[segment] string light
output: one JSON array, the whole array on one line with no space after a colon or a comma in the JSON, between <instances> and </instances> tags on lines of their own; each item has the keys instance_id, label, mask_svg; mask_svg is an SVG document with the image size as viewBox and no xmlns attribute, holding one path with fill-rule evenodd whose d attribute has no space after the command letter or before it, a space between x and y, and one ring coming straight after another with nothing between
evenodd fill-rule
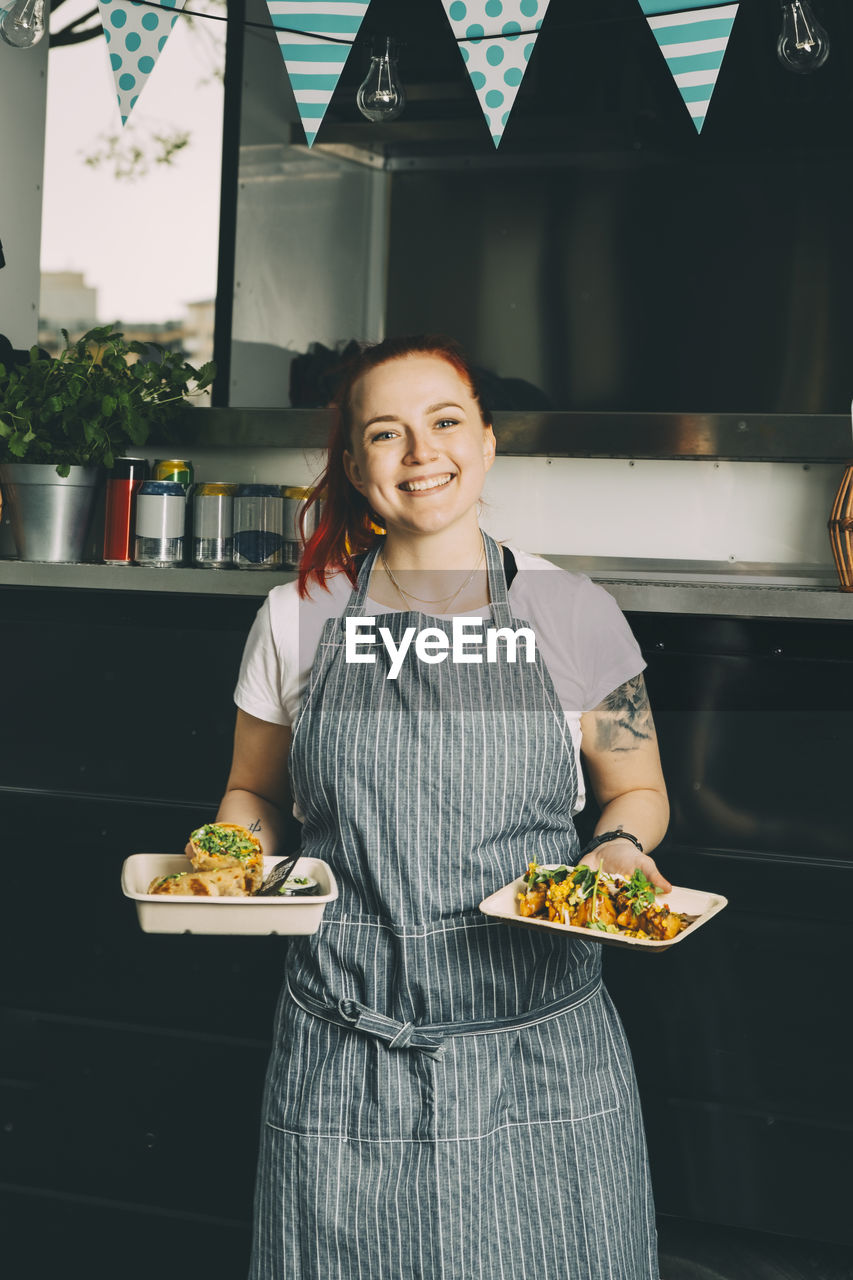
<instances>
[{"instance_id":1,"label":"string light","mask_svg":"<svg viewBox=\"0 0 853 1280\"><path fill-rule=\"evenodd\" d=\"M777 55L782 67L799 74L807 74L822 67L829 55L830 48L827 33L815 18L807 0L781 0L783 19L782 29L777 42Z\"/></svg>"},{"instance_id":2,"label":"string light","mask_svg":"<svg viewBox=\"0 0 853 1280\"><path fill-rule=\"evenodd\" d=\"M406 92L399 78L395 43L388 36L380 52L373 52L368 73L357 90L356 103L359 111L365 118L374 123L391 121L399 117L406 105Z\"/></svg>"},{"instance_id":3,"label":"string light","mask_svg":"<svg viewBox=\"0 0 853 1280\"><path fill-rule=\"evenodd\" d=\"M18 0L10 8L3 13L0 22L0 38L10 46L23 49L32 47L42 39L45 31L44 12L45 0Z\"/></svg>"}]
</instances>

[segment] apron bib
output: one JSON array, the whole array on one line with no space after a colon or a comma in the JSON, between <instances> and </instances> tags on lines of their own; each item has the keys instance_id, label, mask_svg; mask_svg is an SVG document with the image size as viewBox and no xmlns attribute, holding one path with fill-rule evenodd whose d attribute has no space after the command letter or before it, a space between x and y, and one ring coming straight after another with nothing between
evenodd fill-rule
<instances>
[{"instance_id":1,"label":"apron bib","mask_svg":"<svg viewBox=\"0 0 853 1280\"><path fill-rule=\"evenodd\" d=\"M511 663L504 640L489 663L485 645L465 647L482 662L423 662L411 646L396 679L388 679L391 658L381 641L372 650L376 662L346 662L345 620L363 616L378 545L366 558L344 615L326 622L291 747L291 780L304 820L302 850L331 864L341 889L315 936L291 940L267 1083L257 1193L253 1280L401 1277L563 1280L657 1280L653 1214L635 1083L620 1023L600 983L601 949L590 941L506 926L481 915L478 902L521 873L529 862L573 863L579 850L571 813L577 793L576 759L564 713L540 654L527 663L522 644ZM499 546L484 533L492 627L514 631L530 624L512 617ZM433 628L453 639L450 620L408 611L377 616L399 647L407 628Z\"/></svg>"}]
</instances>

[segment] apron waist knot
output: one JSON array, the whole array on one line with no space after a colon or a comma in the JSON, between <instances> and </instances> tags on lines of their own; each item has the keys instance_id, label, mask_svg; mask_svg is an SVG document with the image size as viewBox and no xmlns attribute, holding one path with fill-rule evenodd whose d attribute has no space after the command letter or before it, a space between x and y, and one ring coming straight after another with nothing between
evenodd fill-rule
<instances>
[{"instance_id":1,"label":"apron waist knot","mask_svg":"<svg viewBox=\"0 0 853 1280\"><path fill-rule=\"evenodd\" d=\"M444 1052L445 1046L443 1037L424 1033L409 1021L404 1023L385 1016L351 999L342 999L337 1002L337 1012L354 1028L384 1041L393 1049L411 1048L420 1050L433 1058L440 1058Z\"/></svg>"},{"instance_id":2,"label":"apron waist knot","mask_svg":"<svg viewBox=\"0 0 853 1280\"><path fill-rule=\"evenodd\" d=\"M309 1014L344 1027L355 1029L383 1041L392 1049L416 1049L433 1058L439 1059L445 1051L447 1037L488 1034L521 1029L541 1023L586 1003L597 995L602 986L601 973L596 973L578 988L544 1005L520 1014L491 1019L416 1025L409 1021L403 1022L386 1016L351 998L332 999L327 1003L301 990L295 991L288 976L287 988L293 1001Z\"/></svg>"}]
</instances>

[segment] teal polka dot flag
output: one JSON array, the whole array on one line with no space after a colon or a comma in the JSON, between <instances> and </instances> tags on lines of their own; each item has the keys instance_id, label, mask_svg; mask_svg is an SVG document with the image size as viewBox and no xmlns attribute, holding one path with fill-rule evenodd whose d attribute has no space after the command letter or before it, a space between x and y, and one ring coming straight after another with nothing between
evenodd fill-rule
<instances>
[{"instance_id":1,"label":"teal polka dot flag","mask_svg":"<svg viewBox=\"0 0 853 1280\"><path fill-rule=\"evenodd\" d=\"M98 0L110 64L114 76L122 124L125 124L163 49L185 0L159 0L168 9L175 9L173 13L139 3L134 0Z\"/></svg>"},{"instance_id":2,"label":"teal polka dot flag","mask_svg":"<svg viewBox=\"0 0 853 1280\"><path fill-rule=\"evenodd\" d=\"M699 3L695 0L683 4L669 0L639 0L640 5L698 132L702 129L738 9L738 4Z\"/></svg>"},{"instance_id":3,"label":"teal polka dot flag","mask_svg":"<svg viewBox=\"0 0 853 1280\"><path fill-rule=\"evenodd\" d=\"M484 114L495 148L499 145L550 0L441 0Z\"/></svg>"},{"instance_id":4,"label":"teal polka dot flag","mask_svg":"<svg viewBox=\"0 0 853 1280\"><path fill-rule=\"evenodd\" d=\"M308 146L313 144L368 6L370 0L266 0L280 48L290 80Z\"/></svg>"}]
</instances>

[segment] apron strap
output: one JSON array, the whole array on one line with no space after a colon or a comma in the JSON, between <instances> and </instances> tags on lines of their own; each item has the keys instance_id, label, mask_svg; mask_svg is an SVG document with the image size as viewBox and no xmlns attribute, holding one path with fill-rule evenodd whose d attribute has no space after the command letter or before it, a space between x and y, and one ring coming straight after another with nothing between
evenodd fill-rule
<instances>
[{"instance_id":1,"label":"apron strap","mask_svg":"<svg viewBox=\"0 0 853 1280\"><path fill-rule=\"evenodd\" d=\"M362 557L356 585L351 594L343 616L362 616L367 595L370 578L374 563L384 544L384 538L379 538L373 547Z\"/></svg>"},{"instance_id":2,"label":"apron strap","mask_svg":"<svg viewBox=\"0 0 853 1280\"><path fill-rule=\"evenodd\" d=\"M483 531L482 535L485 548L492 618L498 627L512 629L512 615L508 600L508 586L501 549L495 540Z\"/></svg>"},{"instance_id":3,"label":"apron strap","mask_svg":"<svg viewBox=\"0 0 853 1280\"><path fill-rule=\"evenodd\" d=\"M447 1037L490 1034L517 1030L544 1022L585 1003L598 993L602 985L601 973L597 973L576 990L537 1008L518 1015L465 1022L427 1024L420 1026L390 1018L352 999L337 999L327 1004L303 991L295 992L288 976L287 988L291 997L305 1012L340 1026L360 1031L385 1042L390 1049L414 1048L437 1060L444 1054Z\"/></svg>"},{"instance_id":4,"label":"apron strap","mask_svg":"<svg viewBox=\"0 0 853 1280\"><path fill-rule=\"evenodd\" d=\"M339 999L334 1003L326 1004L302 991L297 994L293 989L288 976L287 985L290 996L298 1006L310 1014L343 1027L360 1031L383 1041L392 1049L416 1049L435 1059L442 1057L446 1047L444 1036L425 1033L410 1022L402 1022L385 1016L351 999Z\"/></svg>"}]
</instances>

